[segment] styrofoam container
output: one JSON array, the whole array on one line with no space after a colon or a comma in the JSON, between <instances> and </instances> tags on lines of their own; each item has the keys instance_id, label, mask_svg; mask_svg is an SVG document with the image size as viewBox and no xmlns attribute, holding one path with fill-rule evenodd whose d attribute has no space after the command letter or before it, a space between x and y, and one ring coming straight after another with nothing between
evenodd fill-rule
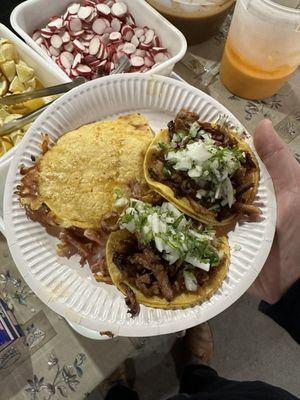
<instances>
[{"instance_id":1,"label":"styrofoam container","mask_svg":"<svg viewBox=\"0 0 300 400\"><path fill-rule=\"evenodd\" d=\"M166 47L171 55L171 58L160 65L152 69L148 73L153 73L163 75L170 75L176 63L183 58L187 48L186 40L182 33L147 3L143 0L121 0L127 4L129 9L136 21L137 25L143 26L147 26L155 31L159 35L162 40L163 46ZM49 56L45 54L42 50L31 37L34 31L45 26L49 21L49 17L61 15L64 13L68 5L75 2L80 4L81 0L27 0L16 7L11 14L11 24L16 31L29 45L49 62L61 74L66 75Z\"/></svg>"},{"instance_id":2,"label":"styrofoam container","mask_svg":"<svg viewBox=\"0 0 300 400\"><path fill-rule=\"evenodd\" d=\"M31 155L38 156L41 152L40 145L41 133L48 133L51 142L55 143L62 134L92 122L114 118L120 115L138 112L146 116L153 131L157 132L166 125L177 113L180 109L185 108L198 113L201 121L213 121L221 114L226 114L233 125L243 130L241 124L225 107L209 96L184 82L163 76L139 74L120 74L95 80L80 86L65 94L48 108L34 123L22 142L10 167L6 183L4 205L4 218L8 244L13 258L21 274L29 286L45 304L67 319L73 328L83 335L93 338L100 338L100 331L111 331L114 335L125 336L147 336L165 334L186 329L206 321L226 309L244 293L258 276L268 256L274 237L276 222L276 200L272 181L263 163L259 160L261 178L255 204L259 206L262 212L262 217L259 221L239 223L229 235L229 243L231 250L231 260L228 274L222 285L210 299L196 306L178 310L162 310L141 306L141 312L136 318L130 318L123 296L114 286L96 282L88 266L81 268L78 257L67 258L59 257L56 253L57 240L47 234L43 226L27 218L25 210L21 208L16 190L21 178L18 166L22 163L28 167L32 165ZM248 137L249 145L253 148L253 141Z\"/></svg>"},{"instance_id":3,"label":"styrofoam container","mask_svg":"<svg viewBox=\"0 0 300 400\"><path fill-rule=\"evenodd\" d=\"M60 73L48 62L34 51L25 43L6 27L2 24L0 24L0 37L9 39L17 48L20 58L35 70L36 75L42 84L46 87L51 86L70 81L70 79L64 74ZM5 181L9 165L15 154L18 145L9 150L3 157L0 157L0 232L4 233L4 227L2 218L3 196Z\"/></svg>"}]
</instances>

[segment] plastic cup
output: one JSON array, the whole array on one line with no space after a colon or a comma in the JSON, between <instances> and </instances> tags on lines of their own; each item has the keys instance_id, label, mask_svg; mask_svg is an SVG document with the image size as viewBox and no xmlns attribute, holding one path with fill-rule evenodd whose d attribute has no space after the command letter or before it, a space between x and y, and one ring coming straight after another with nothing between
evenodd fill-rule
<instances>
[{"instance_id":1,"label":"plastic cup","mask_svg":"<svg viewBox=\"0 0 300 400\"><path fill-rule=\"evenodd\" d=\"M232 22L222 58L220 74L223 84L235 95L248 99L264 99L276 93L300 64L300 0L289 0L276 2L269 0L237 0Z\"/></svg>"},{"instance_id":2,"label":"plastic cup","mask_svg":"<svg viewBox=\"0 0 300 400\"><path fill-rule=\"evenodd\" d=\"M187 40L189 45L197 44L206 40L213 36L218 30L229 12L235 1L236 0L147 0L147 2L155 8L183 32Z\"/></svg>"}]
</instances>

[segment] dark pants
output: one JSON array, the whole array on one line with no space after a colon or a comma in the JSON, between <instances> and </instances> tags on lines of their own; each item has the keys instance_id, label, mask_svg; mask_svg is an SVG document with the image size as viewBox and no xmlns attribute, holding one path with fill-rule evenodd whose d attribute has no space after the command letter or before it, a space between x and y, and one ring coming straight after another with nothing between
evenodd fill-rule
<instances>
[{"instance_id":1,"label":"dark pants","mask_svg":"<svg viewBox=\"0 0 300 400\"><path fill-rule=\"evenodd\" d=\"M180 393L168 400L261 400L297 400L297 398L282 389L257 381L253 382L238 382L229 380L219 377L216 371L209 367L201 365L189 365L185 370L181 382ZM138 394L134 391L121 384L114 386L109 392L105 400L139 400Z\"/></svg>"}]
</instances>

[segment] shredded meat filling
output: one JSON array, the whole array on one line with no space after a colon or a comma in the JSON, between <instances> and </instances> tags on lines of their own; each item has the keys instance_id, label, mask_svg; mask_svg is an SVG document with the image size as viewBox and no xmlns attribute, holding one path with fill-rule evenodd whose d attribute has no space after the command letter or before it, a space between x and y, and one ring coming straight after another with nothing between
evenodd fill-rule
<instances>
[{"instance_id":1,"label":"shredded meat filling","mask_svg":"<svg viewBox=\"0 0 300 400\"><path fill-rule=\"evenodd\" d=\"M165 156L165 150L161 150L152 161L149 171L151 178L163 183L172 189L176 197L180 198L184 197L188 199L194 211L198 212L203 212L203 206L207 209L215 205L207 199L203 198L200 201L196 196L199 189L197 183L184 172L174 170L168 165L166 165ZM197 120L201 128L210 133L216 145L226 147L233 147L237 145L237 141L228 135L226 131L214 127L209 123L202 123L198 121L199 116L195 113L188 112L187 110L181 110L178 114L175 119L168 124L170 140L177 131L189 129L189 125ZM246 152L246 160L238 171L232 176L231 181L236 193L236 200L237 204L243 203L244 195L255 185L251 182L244 182L247 176L256 166L249 152ZM221 221L231 216L232 210L227 206L221 206L219 211L211 213L216 215L217 220ZM253 206L251 211L243 209L239 213L251 217L255 214L259 214L259 209ZM209 191L211 188L209 181L203 189ZM187 145L181 142L178 147ZM240 208L238 205L234 210L236 211ZM190 140L188 136L186 140Z\"/></svg>"},{"instance_id":2,"label":"shredded meat filling","mask_svg":"<svg viewBox=\"0 0 300 400\"><path fill-rule=\"evenodd\" d=\"M133 234L130 239L125 240L117 245L114 251L113 258L114 264L118 267L122 274L123 280L128 282L131 286L137 288L146 297L160 296L170 302L178 295L187 292L183 275L184 265L183 261L177 261L175 264L171 265L166 261L162 259L156 248L149 245L141 245ZM195 271L195 275L200 289L214 272L213 269L209 273L200 270Z\"/></svg>"},{"instance_id":3,"label":"shredded meat filling","mask_svg":"<svg viewBox=\"0 0 300 400\"><path fill-rule=\"evenodd\" d=\"M124 283L121 283L121 287L122 287L125 293L125 302L129 310L128 312L130 313L132 317L136 316L139 314L140 310L140 306L136 299L136 297L133 291L129 286Z\"/></svg>"}]
</instances>

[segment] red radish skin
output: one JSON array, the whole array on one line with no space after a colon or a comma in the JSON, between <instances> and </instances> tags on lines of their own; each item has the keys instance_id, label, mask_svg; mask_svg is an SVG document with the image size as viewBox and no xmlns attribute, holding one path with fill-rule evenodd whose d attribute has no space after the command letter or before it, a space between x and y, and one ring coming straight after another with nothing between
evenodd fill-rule
<instances>
[{"instance_id":1,"label":"red radish skin","mask_svg":"<svg viewBox=\"0 0 300 400\"><path fill-rule=\"evenodd\" d=\"M81 63L82 57L80 53L77 53L75 57L74 58L73 65L72 63L72 68L74 69Z\"/></svg>"},{"instance_id":2,"label":"red radish skin","mask_svg":"<svg viewBox=\"0 0 300 400\"><path fill-rule=\"evenodd\" d=\"M112 32L109 37L111 41L115 42L116 41L120 40L121 38L122 37L120 32Z\"/></svg>"},{"instance_id":3,"label":"red radish skin","mask_svg":"<svg viewBox=\"0 0 300 400\"><path fill-rule=\"evenodd\" d=\"M82 51L86 50L85 49L84 45L78 40L76 38L73 42L74 45L77 50Z\"/></svg>"}]
</instances>

